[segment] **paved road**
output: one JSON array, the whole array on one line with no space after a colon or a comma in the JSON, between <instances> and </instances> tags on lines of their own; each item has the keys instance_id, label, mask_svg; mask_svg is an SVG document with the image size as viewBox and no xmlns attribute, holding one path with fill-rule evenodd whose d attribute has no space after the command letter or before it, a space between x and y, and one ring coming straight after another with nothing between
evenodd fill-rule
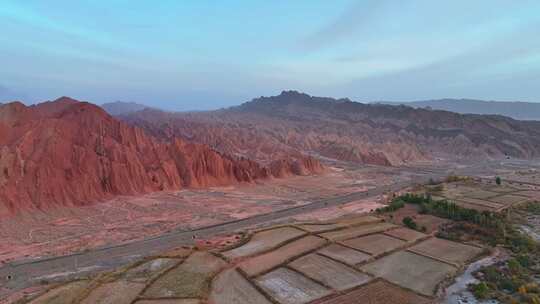
<instances>
[{"instance_id":1,"label":"paved road","mask_svg":"<svg viewBox=\"0 0 540 304\"><path fill-rule=\"evenodd\" d=\"M193 236L205 238L225 232L229 232L254 226L309 212L330 206L336 206L357 200L376 196L389 191L396 191L415 183L425 183L431 178L437 178L444 176L444 172L427 174L423 172L413 181L395 183L389 186L381 186L368 191L352 193L347 195L316 200L307 205L289 208L236 221L224 223L189 231L172 232L156 237L120 245L101 248L70 255L31 261L10 263L0 268L0 285L12 291L21 289L32 285L44 279L48 280L70 276L75 274L79 275L93 271L111 269L138 259L183 245L193 244ZM8 290L0 290L0 299L7 294Z\"/></svg>"}]
</instances>

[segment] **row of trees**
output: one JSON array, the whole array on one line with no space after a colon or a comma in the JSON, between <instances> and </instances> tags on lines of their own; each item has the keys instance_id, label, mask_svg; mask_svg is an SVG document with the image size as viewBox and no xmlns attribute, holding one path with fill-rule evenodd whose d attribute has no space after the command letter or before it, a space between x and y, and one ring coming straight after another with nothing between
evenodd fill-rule
<instances>
[{"instance_id":1,"label":"row of trees","mask_svg":"<svg viewBox=\"0 0 540 304\"><path fill-rule=\"evenodd\" d=\"M431 214L441 218L445 218L457 221L465 221L474 223L484 227L503 229L505 224L503 216L489 211L479 211L475 209L465 208L447 200L433 200L430 195L406 194L396 198L407 203L419 205L421 214Z\"/></svg>"}]
</instances>

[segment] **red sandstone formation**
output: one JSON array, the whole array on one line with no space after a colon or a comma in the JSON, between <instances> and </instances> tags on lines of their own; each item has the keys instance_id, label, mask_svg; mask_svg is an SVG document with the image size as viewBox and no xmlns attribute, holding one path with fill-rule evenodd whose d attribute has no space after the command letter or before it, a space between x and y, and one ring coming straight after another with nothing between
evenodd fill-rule
<instances>
[{"instance_id":1,"label":"red sandstone formation","mask_svg":"<svg viewBox=\"0 0 540 304\"><path fill-rule=\"evenodd\" d=\"M66 98L61 98L55 101L28 107L18 102L0 105L0 216L25 210L46 209L51 207L83 205L121 194L135 194L163 190L175 190L187 187L203 187L253 181L254 179L314 172L322 169L315 159L305 159L301 163L284 161L280 169L262 167L254 161L229 157L202 144L189 143L179 138L172 138L167 143L146 134L142 129L130 126L112 117L95 105Z\"/></svg>"}]
</instances>

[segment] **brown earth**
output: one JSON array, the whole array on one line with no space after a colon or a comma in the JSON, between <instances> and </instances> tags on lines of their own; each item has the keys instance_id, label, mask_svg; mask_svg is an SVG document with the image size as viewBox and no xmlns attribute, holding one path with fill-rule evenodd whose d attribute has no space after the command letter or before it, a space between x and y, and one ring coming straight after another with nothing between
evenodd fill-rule
<instances>
[{"instance_id":1,"label":"brown earth","mask_svg":"<svg viewBox=\"0 0 540 304\"><path fill-rule=\"evenodd\" d=\"M56 206L78 206L124 194L130 195L165 190L176 190L188 187L204 187L249 182L259 179L320 172L323 168L316 159L304 158L277 160L266 168L251 160L231 157L216 151L205 145L190 143L178 138L171 138L165 143L145 133L142 129L130 126L112 117L95 105L64 97L57 100L27 107L18 101L0 106L0 216L17 213L21 211L44 210Z\"/></svg>"}]
</instances>

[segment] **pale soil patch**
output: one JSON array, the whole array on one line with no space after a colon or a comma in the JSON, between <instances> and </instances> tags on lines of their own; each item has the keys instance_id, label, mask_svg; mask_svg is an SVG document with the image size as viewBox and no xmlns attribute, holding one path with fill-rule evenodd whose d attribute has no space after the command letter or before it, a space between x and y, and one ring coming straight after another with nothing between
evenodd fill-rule
<instances>
[{"instance_id":1,"label":"pale soil patch","mask_svg":"<svg viewBox=\"0 0 540 304\"><path fill-rule=\"evenodd\" d=\"M356 226L368 224L372 224L382 222L382 219L374 216L366 215L364 216L350 216L339 219L339 224L345 226Z\"/></svg>"},{"instance_id":2,"label":"pale soil patch","mask_svg":"<svg viewBox=\"0 0 540 304\"><path fill-rule=\"evenodd\" d=\"M454 200L453 202L462 207L470 209L474 209L478 211L488 211L493 212L494 210L494 208L482 205L470 203L468 203L464 201L458 200Z\"/></svg>"},{"instance_id":3,"label":"pale soil patch","mask_svg":"<svg viewBox=\"0 0 540 304\"><path fill-rule=\"evenodd\" d=\"M159 300L140 300L134 303L137 304L202 304L202 302L198 299L163 299Z\"/></svg>"},{"instance_id":4,"label":"pale soil patch","mask_svg":"<svg viewBox=\"0 0 540 304\"><path fill-rule=\"evenodd\" d=\"M332 244L326 247L325 247L318 251L318 253L324 255L352 266L359 264L370 259L372 257L365 253L355 250L336 244Z\"/></svg>"},{"instance_id":5,"label":"pale soil patch","mask_svg":"<svg viewBox=\"0 0 540 304\"><path fill-rule=\"evenodd\" d=\"M265 298L262 294L234 269L228 269L217 275L212 284L212 291L209 298L209 302L213 304L250 304L254 303L261 304L271 304L271 302Z\"/></svg>"},{"instance_id":6,"label":"pale soil patch","mask_svg":"<svg viewBox=\"0 0 540 304\"><path fill-rule=\"evenodd\" d=\"M502 196L496 197L489 199L492 201L506 205L512 205L516 203L522 202L528 199L521 196L511 195L504 195Z\"/></svg>"},{"instance_id":7,"label":"pale soil patch","mask_svg":"<svg viewBox=\"0 0 540 304\"><path fill-rule=\"evenodd\" d=\"M342 225L338 224L302 224L300 225L296 225L300 228L303 229L312 233L317 233L324 232L330 230L334 230L343 227Z\"/></svg>"},{"instance_id":8,"label":"pale soil patch","mask_svg":"<svg viewBox=\"0 0 540 304\"><path fill-rule=\"evenodd\" d=\"M224 256L230 259L245 257L269 250L292 239L305 235L306 233L301 230L291 227L281 227L256 233L246 244L223 253Z\"/></svg>"},{"instance_id":9,"label":"pale soil patch","mask_svg":"<svg viewBox=\"0 0 540 304\"><path fill-rule=\"evenodd\" d=\"M210 286L210 281L211 277L227 265L224 261L206 252L195 252L180 265L165 274L154 282L144 293L144 297L152 298L173 297L198 298L203 296L208 293Z\"/></svg>"},{"instance_id":10,"label":"pale soil patch","mask_svg":"<svg viewBox=\"0 0 540 304\"><path fill-rule=\"evenodd\" d=\"M479 199L469 198L461 198L455 201L458 205L463 202L470 205L476 205L489 208L492 209L498 209L505 206L502 204L493 202Z\"/></svg>"},{"instance_id":11,"label":"pale soil patch","mask_svg":"<svg viewBox=\"0 0 540 304\"><path fill-rule=\"evenodd\" d=\"M366 265L360 268L363 270L378 277L381 277L395 284L415 291L424 295L431 296L435 293L435 289L440 282L457 271L456 267L422 256L409 252L401 251L389 255Z\"/></svg>"},{"instance_id":12,"label":"pale soil patch","mask_svg":"<svg viewBox=\"0 0 540 304\"><path fill-rule=\"evenodd\" d=\"M427 235L418 231L407 228L396 228L398 229L394 229L384 232L388 235L408 242L414 242L420 239L427 237Z\"/></svg>"},{"instance_id":13,"label":"pale soil patch","mask_svg":"<svg viewBox=\"0 0 540 304\"><path fill-rule=\"evenodd\" d=\"M372 279L371 277L365 274L359 272L340 263L317 254L309 254L293 261L289 265L290 267L319 282L331 287L336 290L345 290L365 283Z\"/></svg>"},{"instance_id":14,"label":"pale soil patch","mask_svg":"<svg viewBox=\"0 0 540 304\"><path fill-rule=\"evenodd\" d=\"M410 251L425 255L453 263L464 264L482 253L483 249L476 247L446 240L437 238L431 238L409 248Z\"/></svg>"},{"instance_id":15,"label":"pale soil patch","mask_svg":"<svg viewBox=\"0 0 540 304\"><path fill-rule=\"evenodd\" d=\"M386 231L387 230L398 226L392 224L383 222L384 223L379 223L368 225L363 225L356 227L346 229L333 232L327 232L319 235L323 237L335 241L343 240L361 236L368 234Z\"/></svg>"},{"instance_id":16,"label":"pale soil patch","mask_svg":"<svg viewBox=\"0 0 540 304\"><path fill-rule=\"evenodd\" d=\"M29 302L29 304L71 304L78 296L84 292L89 285L89 281L76 281L61 286L51 290L35 299Z\"/></svg>"},{"instance_id":17,"label":"pale soil patch","mask_svg":"<svg viewBox=\"0 0 540 304\"><path fill-rule=\"evenodd\" d=\"M348 203L343 205L324 208L314 211L295 216L293 218L294 220L301 221L331 221L342 217L347 216L354 214L358 215L365 214L384 206L380 198L378 199L369 198L369 199L360 200Z\"/></svg>"},{"instance_id":18,"label":"pale soil patch","mask_svg":"<svg viewBox=\"0 0 540 304\"><path fill-rule=\"evenodd\" d=\"M148 281L154 278L163 272L173 267L180 262L178 259L159 258L144 263L128 270L123 274L123 279L132 282L139 282L143 283Z\"/></svg>"},{"instance_id":19,"label":"pale soil patch","mask_svg":"<svg viewBox=\"0 0 540 304\"><path fill-rule=\"evenodd\" d=\"M371 304L429 304L433 302L429 299L418 295L410 291L401 288L387 282L378 279L377 281L373 282L344 294L313 302L312 304L356 304L360 303Z\"/></svg>"},{"instance_id":20,"label":"pale soil patch","mask_svg":"<svg viewBox=\"0 0 540 304\"><path fill-rule=\"evenodd\" d=\"M104 284L93 290L90 293L80 304L129 304L136 299L139 293L144 289L145 285L144 283L135 283L121 280L115 282Z\"/></svg>"},{"instance_id":21,"label":"pale soil patch","mask_svg":"<svg viewBox=\"0 0 540 304\"><path fill-rule=\"evenodd\" d=\"M178 247L160 254L160 256L164 257L175 258L184 258L190 255L193 250L190 248L182 247Z\"/></svg>"},{"instance_id":22,"label":"pale soil patch","mask_svg":"<svg viewBox=\"0 0 540 304\"><path fill-rule=\"evenodd\" d=\"M520 195L528 197L528 198L537 200L540 199L540 191L522 191L514 194L519 195Z\"/></svg>"},{"instance_id":23,"label":"pale soil patch","mask_svg":"<svg viewBox=\"0 0 540 304\"><path fill-rule=\"evenodd\" d=\"M504 193L516 191L518 189L505 185L500 185L502 186L498 186L488 187L487 190L499 193Z\"/></svg>"},{"instance_id":24,"label":"pale soil patch","mask_svg":"<svg viewBox=\"0 0 540 304\"><path fill-rule=\"evenodd\" d=\"M287 244L274 251L263 254L250 259L239 264L239 266L244 272L250 276L254 276L260 274L273 268L293 258L297 257L306 252L317 248L325 244L325 240L319 237L313 236L307 236L303 238Z\"/></svg>"},{"instance_id":25,"label":"pale soil patch","mask_svg":"<svg viewBox=\"0 0 540 304\"><path fill-rule=\"evenodd\" d=\"M366 236L347 240L342 243L353 248L370 254L376 256L396 249L405 245L406 243L405 241L382 234L375 234Z\"/></svg>"},{"instance_id":26,"label":"pale soil patch","mask_svg":"<svg viewBox=\"0 0 540 304\"><path fill-rule=\"evenodd\" d=\"M486 199L499 195L499 193L495 192L488 191L480 189L476 189L476 190L466 193L465 196L469 198L478 199Z\"/></svg>"},{"instance_id":27,"label":"pale soil patch","mask_svg":"<svg viewBox=\"0 0 540 304\"><path fill-rule=\"evenodd\" d=\"M309 279L293 271L284 268L280 268L262 276L256 280L257 284L267 292L280 303L287 304L304 304L327 295L331 293L331 291Z\"/></svg>"}]
</instances>

